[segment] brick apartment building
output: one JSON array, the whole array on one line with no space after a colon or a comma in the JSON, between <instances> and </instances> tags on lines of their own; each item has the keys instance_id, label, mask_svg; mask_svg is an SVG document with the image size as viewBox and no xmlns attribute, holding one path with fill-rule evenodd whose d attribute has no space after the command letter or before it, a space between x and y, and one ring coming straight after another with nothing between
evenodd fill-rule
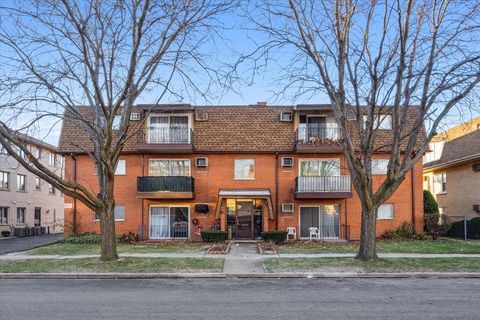
<instances>
[{"instance_id":1,"label":"brick apartment building","mask_svg":"<svg viewBox=\"0 0 480 320\"><path fill-rule=\"evenodd\" d=\"M295 227L299 238L308 238L308 227L319 227L322 239L358 239L360 235L361 204L352 187L347 165L338 141L343 138L328 105L269 106L264 103L244 106L200 106L182 105L156 106L136 138L127 143L117 169L115 184L116 210L116 230L118 234L130 231L137 232L146 239L196 238L202 229L216 228L229 231L232 237L238 239L259 239L261 231ZM418 163L391 198L379 209L377 234L399 226L405 221L414 223L418 231L423 231L422 164ZM61 153L65 155L67 177L91 188L94 192L98 188L93 161L85 153L90 143L83 131L72 122L66 121L63 126L59 147ZM99 231L100 226L95 213L79 202L65 196L65 217L71 223L75 220L80 232ZM374 185L378 187L384 177L386 167L385 152L374 155ZM132 116L132 125L138 127L139 120L144 117L146 106L138 105ZM392 120L387 116L378 139L388 138ZM90 108L82 108L86 115Z\"/></svg>"},{"instance_id":2,"label":"brick apartment building","mask_svg":"<svg viewBox=\"0 0 480 320\"><path fill-rule=\"evenodd\" d=\"M424 172L423 179L424 189L431 191L437 201L439 206L440 214L459 217L464 216L474 217L480 215L480 116L469 121L449 129L437 135L433 138L429 148L431 151L426 154L424 158Z\"/></svg>"}]
</instances>

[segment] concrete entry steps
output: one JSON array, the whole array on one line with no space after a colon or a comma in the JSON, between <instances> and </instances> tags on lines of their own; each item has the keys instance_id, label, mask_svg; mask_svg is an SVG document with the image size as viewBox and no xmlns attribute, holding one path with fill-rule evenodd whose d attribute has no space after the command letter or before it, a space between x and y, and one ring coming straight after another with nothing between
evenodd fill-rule
<instances>
[{"instance_id":1,"label":"concrete entry steps","mask_svg":"<svg viewBox=\"0 0 480 320\"><path fill-rule=\"evenodd\" d=\"M257 241L234 241L231 246L229 254L225 257L223 273L228 274L248 274L265 273L262 260L260 259L252 259L247 258L247 256L251 257L253 255L259 255L257 245Z\"/></svg>"}]
</instances>

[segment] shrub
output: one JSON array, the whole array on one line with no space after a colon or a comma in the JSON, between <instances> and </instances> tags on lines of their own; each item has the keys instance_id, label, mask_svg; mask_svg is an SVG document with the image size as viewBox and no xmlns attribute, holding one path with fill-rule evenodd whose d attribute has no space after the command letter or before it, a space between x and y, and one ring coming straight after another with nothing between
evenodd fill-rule
<instances>
[{"instance_id":1,"label":"shrub","mask_svg":"<svg viewBox=\"0 0 480 320\"><path fill-rule=\"evenodd\" d=\"M434 197L433 196L428 190L424 190L423 192L424 208L424 213L425 215L430 214L435 214L439 213L439 209L438 204Z\"/></svg>"},{"instance_id":2,"label":"shrub","mask_svg":"<svg viewBox=\"0 0 480 320\"><path fill-rule=\"evenodd\" d=\"M266 231L262 232L262 236L265 241L271 241L275 243L276 244L281 244L285 242L287 237L287 231L273 230L271 231Z\"/></svg>"},{"instance_id":3,"label":"shrub","mask_svg":"<svg viewBox=\"0 0 480 320\"><path fill-rule=\"evenodd\" d=\"M220 242L228 240L228 231L212 230L201 231L201 237L204 242L210 242L208 243L215 242Z\"/></svg>"},{"instance_id":4,"label":"shrub","mask_svg":"<svg viewBox=\"0 0 480 320\"><path fill-rule=\"evenodd\" d=\"M5 230L1 232L2 236L5 237L10 237L11 233L11 231Z\"/></svg>"},{"instance_id":5,"label":"shrub","mask_svg":"<svg viewBox=\"0 0 480 320\"><path fill-rule=\"evenodd\" d=\"M385 239L418 239L419 235L416 234L414 226L410 223L408 222L404 222L400 227L394 230L388 230L383 233L381 237Z\"/></svg>"},{"instance_id":6,"label":"shrub","mask_svg":"<svg viewBox=\"0 0 480 320\"><path fill-rule=\"evenodd\" d=\"M100 244L101 242L101 236L93 232L88 232L90 233L84 233L78 236L73 236L67 237L62 240L58 241L62 243L79 244Z\"/></svg>"},{"instance_id":7,"label":"shrub","mask_svg":"<svg viewBox=\"0 0 480 320\"><path fill-rule=\"evenodd\" d=\"M440 214L436 213L430 213L424 215L424 228L427 234L433 238L434 239L438 239L438 237L443 236L445 235L450 228L451 227L451 223L446 219L441 219L444 221L440 221Z\"/></svg>"},{"instance_id":8,"label":"shrub","mask_svg":"<svg viewBox=\"0 0 480 320\"><path fill-rule=\"evenodd\" d=\"M133 232L132 232L127 233L129 234L125 233L120 236L119 242L125 244L129 244L138 243L139 241L139 235Z\"/></svg>"}]
</instances>

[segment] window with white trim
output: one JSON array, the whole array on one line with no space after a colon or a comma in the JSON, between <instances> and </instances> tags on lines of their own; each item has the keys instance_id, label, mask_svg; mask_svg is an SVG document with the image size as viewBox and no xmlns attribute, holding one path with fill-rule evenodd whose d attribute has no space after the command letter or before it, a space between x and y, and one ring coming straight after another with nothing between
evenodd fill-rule
<instances>
[{"instance_id":1,"label":"window with white trim","mask_svg":"<svg viewBox=\"0 0 480 320\"><path fill-rule=\"evenodd\" d=\"M190 176L190 160L186 159L152 159L149 163L149 176Z\"/></svg>"},{"instance_id":2,"label":"window with white trim","mask_svg":"<svg viewBox=\"0 0 480 320\"><path fill-rule=\"evenodd\" d=\"M35 189L37 190L41 190L41 179L39 177L35 177Z\"/></svg>"},{"instance_id":3,"label":"window with white trim","mask_svg":"<svg viewBox=\"0 0 480 320\"><path fill-rule=\"evenodd\" d=\"M446 184L447 180L446 176L446 172L441 172L443 173L435 174L433 176L433 192L436 194L446 193Z\"/></svg>"},{"instance_id":4,"label":"window with white trim","mask_svg":"<svg viewBox=\"0 0 480 320\"><path fill-rule=\"evenodd\" d=\"M115 221L124 221L125 219L125 205L117 204L116 203L114 210L114 217ZM100 220L100 214L97 212L95 212L94 216L94 220L96 221Z\"/></svg>"},{"instance_id":5,"label":"window with white trim","mask_svg":"<svg viewBox=\"0 0 480 320\"><path fill-rule=\"evenodd\" d=\"M55 167L56 163L56 154L51 152L49 152L48 155L49 162L49 166L54 167Z\"/></svg>"},{"instance_id":6,"label":"window with white trim","mask_svg":"<svg viewBox=\"0 0 480 320\"><path fill-rule=\"evenodd\" d=\"M235 180L251 180L255 179L254 168L254 163L255 163L254 159L235 159L234 162L234 176Z\"/></svg>"},{"instance_id":7,"label":"window with white trim","mask_svg":"<svg viewBox=\"0 0 480 320\"><path fill-rule=\"evenodd\" d=\"M377 210L377 220L389 220L393 219L394 207L394 205L392 204L382 204Z\"/></svg>"},{"instance_id":8,"label":"window with white trim","mask_svg":"<svg viewBox=\"0 0 480 320\"><path fill-rule=\"evenodd\" d=\"M8 224L8 217L9 207L0 207L0 224Z\"/></svg>"},{"instance_id":9,"label":"window with white trim","mask_svg":"<svg viewBox=\"0 0 480 320\"><path fill-rule=\"evenodd\" d=\"M9 188L9 181L10 173L5 171L0 171L0 189L4 190L8 190Z\"/></svg>"},{"instance_id":10,"label":"window with white trim","mask_svg":"<svg viewBox=\"0 0 480 320\"><path fill-rule=\"evenodd\" d=\"M17 174L17 191L26 191L26 175L22 174Z\"/></svg>"},{"instance_id":11,"label":"window with white trim","mask_svg":"<svg viewBox=\"0 0 480 320\"><path fill-rule=\"evenodd\" d=\"M17 224L24 224L25 222L25 218L26 208L22 207L18 207L20 208L17 208Z\"/></svg>"},{"instance_id":12,"label":"window with white trim","mask_svg":"<svg viewBox=\"0 0 480 320\"><path fill-rule=\"evenodd\" d=\"M371 165L372 167L372 171L371 169L372 174L380 175L383 174L387 174L389 159L372 159Z\"/></svg>"},{"instance_id":13,"label":"window with white trim","mask_svg":"<svg viewBox=\"0 0 480 320\"><path fill-rule=\"evenodd\" d=\"M119 160L118 160L115 172L115 175L126 175L126 160L121 159Z\"/></svg>"},{"instance_id":14,"label":"window with white trim","mask_svg":"<svg viewBox=\"0 0 480 320\"><path fill-rule=\"evenodd\" d=\"M373 130L379 129L377 130L391 130L392 128L392 116L390 115L376 115L374 118ZM363 116L364 128L365 128L368 117L365 115Z\"/></svg>"}]
</instances>

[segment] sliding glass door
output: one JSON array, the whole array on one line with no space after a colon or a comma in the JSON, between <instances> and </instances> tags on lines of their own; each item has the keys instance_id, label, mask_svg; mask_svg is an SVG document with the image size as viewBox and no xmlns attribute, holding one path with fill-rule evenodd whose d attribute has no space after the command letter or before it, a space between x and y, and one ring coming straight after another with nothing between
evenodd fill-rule
<instances>
[{"instance_id":1,"label":"sliding glass door","mask_svg":"<svg viewBox=\"0 0 480 320\"><path fill-rule=\"evenodd\" d=\"M300 238L309 238L309 230L312 226L318 228L320 233L320 238L325 240L332 239L339 239L340 218L338 205L322 205L318 206L304 206L300 207Z\"/></svg>"},{"instance_id":2,"label":"sliding glass door","mask_svg":"<svg viewBox=\"0 0 480 320\"><path fill-rule=\"evenodd\" d=\"M188 238L189 222L189 208L187 207L152 206L150 209L150 239L183 239Z\"/></svg>"}]
</instances>

